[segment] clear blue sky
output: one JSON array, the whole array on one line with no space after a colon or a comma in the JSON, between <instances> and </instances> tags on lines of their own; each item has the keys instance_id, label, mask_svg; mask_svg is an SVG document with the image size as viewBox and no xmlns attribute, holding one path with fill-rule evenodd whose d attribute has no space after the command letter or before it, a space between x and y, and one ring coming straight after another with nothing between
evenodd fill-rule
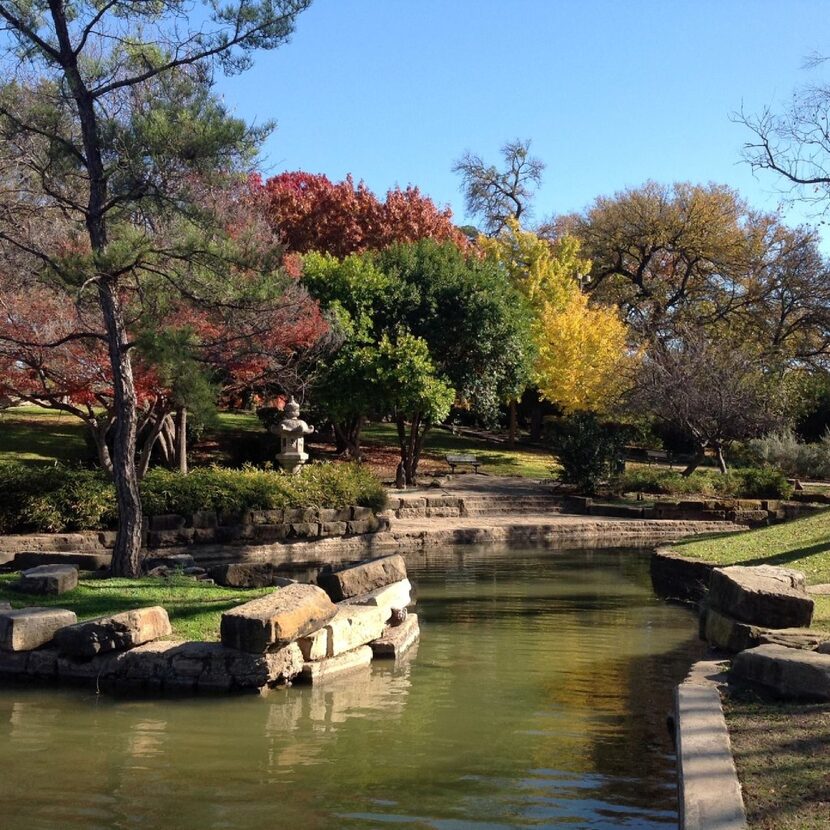
<instances>
[{"instance_id":1,"label":"clear blue sky","mask_svg":"<svg viewBox=\"0 0 830 830\"><path fill-rule=\"evenodd\" d=\"M251 120L275 119L279 126L266 145L266 173L302 169L339 179L350 172L381 195L390 186L414 184L465 221L457 177L449 169L466 148L496 161L501 143L514 137L531 138L534 152L548 164L535 218L581 209L597 197L650 179L724 182L739 189L754 207L774 209L780 200L771 174L756 179L739 157L747 132L728 117L743 105L749 111L785 105L794 87L830 76L830 65L805 71L804 58L817 51L830 55L830 2L814 0L651 0L317 0L300 17L292 43L274 52L260 54L252 71L220 82L220 89L235 113ZM804 218L797 210L789 213L790 222Z\"/></svg>"}]
</instances>

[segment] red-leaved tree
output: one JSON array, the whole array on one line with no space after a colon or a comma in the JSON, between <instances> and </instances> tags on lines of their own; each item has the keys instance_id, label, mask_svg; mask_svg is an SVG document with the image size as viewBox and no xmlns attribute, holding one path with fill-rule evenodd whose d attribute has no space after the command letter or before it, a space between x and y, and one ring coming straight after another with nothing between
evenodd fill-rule
<instances>
[{"instance_id":1,"label":"red-leaved tree","mask_svg":"<svg viewBox=\"0 0 830 830\"><path fill-rule=\"evenodd\" d=\"M263 208L269 221L278 232L287 251L301 253L313 250L329 253L340 258L362 251L382 249L394 242L413 242L425 238L453 242L461 248L468 247L467 237L453 224L451 209L440 210L429 197L422 195L417 187L397 188L388 191L383 202L362 182L355 185L351 176L336 184L324 175L297 171L283 173L264 182L255 179L254 185L260 189Z\"/></svg>"}]
</instances>

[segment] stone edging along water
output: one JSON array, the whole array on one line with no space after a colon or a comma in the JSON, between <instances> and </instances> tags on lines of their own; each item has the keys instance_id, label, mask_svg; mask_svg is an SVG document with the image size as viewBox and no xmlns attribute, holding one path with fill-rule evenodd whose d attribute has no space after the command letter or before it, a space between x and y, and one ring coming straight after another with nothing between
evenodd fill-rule
<instances>
[{"instance_id":1,"label":"stone edging along water","mask_svg":"<svg viewBox=\"0 0 830 830\"><path fill-rule=\"evenodd\" d=\"M717 661L705 660L696 664L685 681L677 686L675 694L675 731L677 754L679 830L747 830L745 810L718 688L725 678Z\"/></svg>"}]
</instances>

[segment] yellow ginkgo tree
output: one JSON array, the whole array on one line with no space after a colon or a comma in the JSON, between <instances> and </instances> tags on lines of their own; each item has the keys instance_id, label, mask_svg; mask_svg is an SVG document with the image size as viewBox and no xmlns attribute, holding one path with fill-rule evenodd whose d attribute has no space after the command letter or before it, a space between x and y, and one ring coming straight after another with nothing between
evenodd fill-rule
<instances>
[{"instance_id":1,"label":"yellow ginkgo tree","mask_svg":"<svg viewBox=\"0 0 830 830\"><path fill-rule=\"evenodd\" d=\"M485 253L497 259L528 299L534 312L532 331L536 355L532 380L544 396L567 411L584 410L603 411L608 409L624 388L628 365L632 359L627 343L627 331L616 307L592 306L582 287L582 275L589 273L591 263L580 257L580 242L567 234L553 243L521 228L517 221L511 219L499 236L481 241Z\"/></svg>"}]
</instances>

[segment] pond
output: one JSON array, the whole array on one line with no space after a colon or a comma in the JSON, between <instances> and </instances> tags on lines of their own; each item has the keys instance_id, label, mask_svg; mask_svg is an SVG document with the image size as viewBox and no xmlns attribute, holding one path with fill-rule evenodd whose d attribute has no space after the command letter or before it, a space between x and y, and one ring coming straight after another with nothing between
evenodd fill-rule
<instances>
[{"instance_id":1,"label":"pond","mask_svg":"<svg viewBox=\"0 0 830 830\"><path fill-rule=\"evenodd\" d=\"M612 549L549 550L461 547L411 557L410 574L417 586L422 635L420 644L398 665L375 663L372 668L319 687L276 690L266 697L130 700L97 697L88 691L0 687L0 825L5 830L156 830L370 828L458 830L465 828L676 828L674 756L666 723L674 686L702 651L691 612L659 601L650 589L647 551Z\"/></svg>"}]
</instances>

